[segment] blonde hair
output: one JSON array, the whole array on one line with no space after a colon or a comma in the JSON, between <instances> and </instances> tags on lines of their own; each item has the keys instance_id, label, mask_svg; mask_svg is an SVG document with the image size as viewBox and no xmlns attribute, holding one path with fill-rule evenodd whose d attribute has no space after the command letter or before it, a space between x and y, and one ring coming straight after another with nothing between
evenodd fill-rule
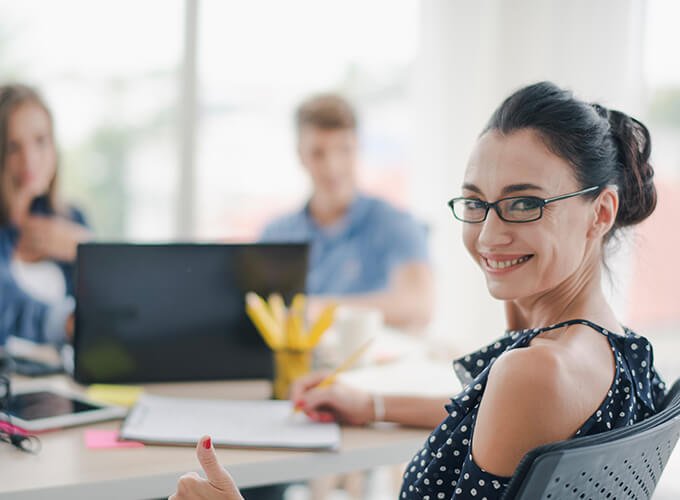
<instances>
[{"instance_id":1,"label":"blonde hair","mask_svg":"<svg viewBox=\"0 0 680 500\"><path fill-rule=\"evenodd\" d=\"M47 114L50 125L50 131L52 143L55 147L53 119L51 112L42 96L32 87L22 84L9 84L0 86L0 179L4 175L6 164L7 148L9 129L10 116L16 109L25 104L33 104L38 106ZM47 197L49 208L56 211L60 205L57 199L57 168L48 188ZM8 203L4 196L4 189L0 189L0 226L8 223Z\"/></svg>"},{"instance_id":2,"label":"blonde hair","mask_svg":"<svg viewBox=\"0 0 680 500\"><path fill-rule=\"evenodd\" d=\"M357 119L355 111L349 102L338 94L320 94L303 101L299 106L295 115L297 131L300 132L303 127L309 126L326 130L348 129L352 130L356 130L357 126Z\"/></svg>"}]
</instances>

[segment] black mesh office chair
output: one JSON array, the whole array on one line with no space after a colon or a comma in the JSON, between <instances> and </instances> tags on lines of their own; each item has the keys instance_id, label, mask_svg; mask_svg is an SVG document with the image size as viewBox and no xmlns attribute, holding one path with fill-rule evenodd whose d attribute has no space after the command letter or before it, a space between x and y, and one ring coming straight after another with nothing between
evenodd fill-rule
<instances>
[{"instance_id":1,"label":"black mesh office chair","mask_svg":"<svg viewBox=\"0 0 680 500\"><path fill-rule=\"evenodd\" d=\"M680 435L680 379L674 383L665 400L663 409L651 417L634 425L595 435L563 441L539 447L526 454L516 469L503 498L507 500L609 499L613 500L636 499L650 499L666 464Z\"/></svg>"}]
</instances>

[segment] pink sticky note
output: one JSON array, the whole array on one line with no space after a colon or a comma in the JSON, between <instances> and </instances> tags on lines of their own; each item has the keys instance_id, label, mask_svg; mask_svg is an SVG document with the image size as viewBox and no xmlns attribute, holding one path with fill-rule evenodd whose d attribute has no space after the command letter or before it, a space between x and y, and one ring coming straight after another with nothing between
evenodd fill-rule
<instances>
[{"instance_id":1,"label":"pink sticky note","mask_svg":"<svg viewBox=\"0 0 680 500\"><path fill-rule=\"evenodd\" d=\"M86 429L85 432L85 443L87 448L92 449L117 448L135 448L144 446L142 443L130 441L118 441L118 430L113 430Z\"/></svg>"}]
</instances>

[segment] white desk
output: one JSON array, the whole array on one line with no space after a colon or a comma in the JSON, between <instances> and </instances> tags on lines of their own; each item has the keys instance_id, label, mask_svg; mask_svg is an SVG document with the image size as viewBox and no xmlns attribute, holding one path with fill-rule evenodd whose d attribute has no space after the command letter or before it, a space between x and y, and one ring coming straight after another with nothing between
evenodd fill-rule
<instances>
[{"instance_id":1,"label":"white desk","mask_svg":"<svg viewBox=\"0 0 680 500\"><path fill-rule=\"evenodd\" d=\"M120 422L104 422L99 424L41 434L42 449L38 456L24 453L4 444L0 446L0 499L31 500L63 498L75 499L140 499L166 496L173 492L180 475L191 470L200 470L191 447L147 446L143 448L88 450L84 443L84 428L117 429ZM342 445L339 452L317 452L217 449L219 459L229 470L240 487L245 487L300 480L404 462L421 446L430 431L423 429L409 429L383 425L369 428L344 427L342 431ZM217 382L146 385L145 390L152 394L197 397L221 397L239 399L255 399L268 397L270 384L262 381L243 382ZM42 384L49 383L59 387L78 388L65 377L58 376L40 380ZM432 370L449 373L453 382L453 376L449 368L430 365ZM37 383L17 380L16 386ZM388 372L396 370L393 366L385 366Z\"/></svg>"},{"instance_id":2,"label":"white desk","mask_svg":"<svg viewBox=\"0 0 680 500\"><path fill-rule=\"evenodd\" d=\"M143 448L90 450L85 447L84 432L85 428L118 429L120 420L40 434L42 449L38 455L23 453L6 444L0 444L0 500L83 499L139 499L165 497L174 491L179 476L188 471L200 469L192 447L147 446ZM429 429L410 429L387 425L366 428L346 427L342 428L342 446L339 452L217 449L220 462L227 467L239 486L246 487L300 480L406 462L421 445L429 433ZM343 374L344 381L370 391L410 393L424 395L455 394L460 388L449 362L430 360L422 349L423 341L398 335L392 345L400 344L399 363L367 367ZM263 381L211 382L144 385L145 391L151 394L205 398L257 399L267 398L271 392L270 383ZM37 380L15 379L15 387L47 383L58 387L83 390L64 375Z\"/></svg>"}]
</instances>

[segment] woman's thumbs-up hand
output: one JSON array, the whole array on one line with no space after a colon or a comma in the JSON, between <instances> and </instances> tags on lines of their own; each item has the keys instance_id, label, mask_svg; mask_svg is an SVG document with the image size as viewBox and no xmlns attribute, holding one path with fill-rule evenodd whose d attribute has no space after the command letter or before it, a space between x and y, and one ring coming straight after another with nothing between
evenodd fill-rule
<instances>
[{"instance_id":1,"label":"woman's thumbs-up hand","mask_svg":"<svg viewBox=\"0 0 680 500\"><path fill-rule=\"evenodd\" d=\"M195 472L190 472L184 475L179 479L176 493L170 496L168 500L244 500L230 475L219 463L209 436L204 436L199 441L196 448L197 457L206 476L206 480Z\"/></svg>"}]
</instances>

